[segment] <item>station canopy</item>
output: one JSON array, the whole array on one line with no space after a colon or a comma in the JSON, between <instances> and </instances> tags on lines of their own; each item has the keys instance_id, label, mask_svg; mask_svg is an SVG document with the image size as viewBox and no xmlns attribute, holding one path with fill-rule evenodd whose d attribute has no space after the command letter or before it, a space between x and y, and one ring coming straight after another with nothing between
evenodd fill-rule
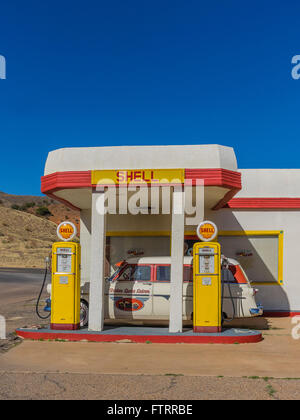
<instances>
[{"instance_id":1,"label":"station canopy","mask_svg":"<svg viewBox=\"0 0 300 420\"><path fill-rule=\"evenodd\" d=\"M149 181L153 178L156 183L150 185L163 186L174 185L171 181L174 175L177 180L176 185L187 183L194 185L203 183L204 189L204 209L218 209L224 207L241 188L241 175L237 168L237 162L233 148L219 145L173 145L171 146L133 146L66 148L56 150L49 153L45 167L44 175L41 180L42 192L52 198L62 202L69 207L82 210L91 208L92 202L92 192L99 181L108 177L116 182L117 189L121 192L120 186L124 186L124 179L130 180L134 177ZM151 207L151 195L149 190L149 201ZM128 200L132 193L130 192L128 196Z\"/></svg>"}]
</instances>

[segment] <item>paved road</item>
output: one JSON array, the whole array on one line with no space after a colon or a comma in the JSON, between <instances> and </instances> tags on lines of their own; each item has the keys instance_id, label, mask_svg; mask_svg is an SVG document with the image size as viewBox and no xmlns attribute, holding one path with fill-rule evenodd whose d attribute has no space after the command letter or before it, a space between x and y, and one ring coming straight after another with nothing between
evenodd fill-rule
<instances>
[{"instance_id":1,"label":"paved road","mask_svg":"<svg viewBox=\"0 0 300 420\"><path fill-rule=\"evenodd\" d=\"M6 318L7 336L11 339L11 334L19 327L35 325L43 323L35 314L35 305L42 283L44 274L43 270L25 269L10 269L0 268L0 314ZM9 345L9 341L0 340L0 352L7 349ZM47 296L48 295L44 292L42 299L41 308L42 315L44 315L43 311L44 301ZM48 274L47 279L47 283L50 282L50 277Z\"/></svg>"},{"instance_id":2,"label":"paved road","mask_svg":"<svg viewBox=\"0 0 300 420\"><path fill-rule=\"evenodd\" d=\"M206 399L213 400L257 400L300 399L299 380L271 380L259 378L208 377L160 375L120 375L40 373L31 372L13 373L0 372L0 400L16 399L31 400L67 400L71 399L82 400L90 399L105 400L124 400L128 402L128 406L139 406L139 400L174 400L173 404L180 400L202 400ZM98 415L104 414L100 405ZM115 403L111 402L111 407Z\"/></svg>"},{"instance_id":3,"label":"paved road","mask_svg":"<svg viewBox=\"0 0 300 420\"><path fill-rule=\"evenodd\" d=\"M0 268L0 284L9 282L18 283L37 283L41 281L41 277L44 273L44 270L38 269L26 269L4 268Z\"/></svg>"}]
</instances>

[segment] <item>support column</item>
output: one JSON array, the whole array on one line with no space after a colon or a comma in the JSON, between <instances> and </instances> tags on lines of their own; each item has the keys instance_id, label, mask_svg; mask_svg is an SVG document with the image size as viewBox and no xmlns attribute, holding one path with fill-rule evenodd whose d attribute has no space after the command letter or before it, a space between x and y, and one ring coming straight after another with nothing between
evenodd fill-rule
<instances>
[{"instance_id":1,"label":"support column","mask_svg":"<svg viewBox=\"0 0 300 420\"><path fill-rule=\"evenodd\" d=\"M91 264L90 266L91 246L91 209L84 209L86 210L81 210L80 215L80 233L81 255L81 285L89 284L90 280Z\"/></svg>"},{"instance_id":2,"label":"support column","mask_svg":"<svg viewBox=\"0 0 300 420\"><path fill-rule=\"evenodd\" d=\"M104 280L105 258L106 219L104 211L104 190L100 191L93 189L92 196L92 211L91 234L91 263L90 286L89 309L89 330L94 331L102 331L104 326L104 291L105 287Z\"/></svg>"},{"instance_id":3,"label":"support column","mask_svg":"<svg viewBox=\"0 0 300 420\"><path fill-rule=\"evenodd\" d=\"M170 296L170 311L169 332L175 333L182 332L183 299L183 275L184 253L184 222L185 218L184 211L184 191L174 189L173 194L172 224L171 237L171 273Z\"/></svg>"}]
</instances>

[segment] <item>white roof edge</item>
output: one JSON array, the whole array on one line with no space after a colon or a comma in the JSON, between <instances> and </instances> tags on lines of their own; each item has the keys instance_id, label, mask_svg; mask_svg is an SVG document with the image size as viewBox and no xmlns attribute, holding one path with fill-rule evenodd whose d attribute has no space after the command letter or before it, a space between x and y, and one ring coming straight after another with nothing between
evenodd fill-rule
<instances>
[{"instance_id":1,"label":"white roof edge","mask_svg":"<svg viewBox=\"0 0 300 420\"><path fill-rule=\"evenodd\" d=\"M203 145L198 145L132 146L96 147L63 148L52 151L48 154L44 174L46 175L57 172L72 171L80 171L110 169L156 169L189 168L193 169L220 168L237 171L237 162L235 153L232 147L213 144Z\"/></svg>"}]
</instances>

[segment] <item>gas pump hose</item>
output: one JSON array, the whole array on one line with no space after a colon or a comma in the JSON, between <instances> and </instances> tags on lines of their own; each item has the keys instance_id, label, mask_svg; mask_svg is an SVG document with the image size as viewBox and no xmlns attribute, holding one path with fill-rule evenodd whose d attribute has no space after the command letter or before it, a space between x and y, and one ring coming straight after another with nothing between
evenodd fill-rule
<instances>
[{"instance_id":1,"label":"gas pump hose","mask_svg":"<svg viewBox=\"0 0 300 420\"><path fill-rule=\"evenodd\" d=\"M233 321L235 317L236 313L236 311L234 301L232 294L230 283L228 283L228 288L231 301L233 309L233 315L231 319L227 319L227 321Z\"/></svg>"},{"instance_id":2,"label":"gas pump hose","mask_svg":"<svg viewBox=\"0 0 300 420\"><path fill-rule=\"evenodd\" d=\"M45 285L48 272L47 262L46 260L45 271L42 287L39 294L36 305L36 313L39 318L43 320L45 320L49 318L51 314L52 313L47 314L47 316L44 316L40 315L39 310L39 306L41 298Z\"/></svg>"},{"instance_id":3,"label":"gas pump hose","mask_svg":"<svg viewBox=\"0 0 300 420\"><path fill-rule=\"evenodd\" d=\"M226 321L233 321L234 317L235 319L236 311L234 301L232 294L230 283L229 281L227 282L230 298L232 305L233 311L233 315L231 319L226 319ZM223 317L223 310L224 296L225 280L225 276L221 276L222 288L222 292L221 306L222 322L222 324L225 319ZM224 258L223 261L223 267L221 268L224 268L228 270L228 262L227 258Z\"/></svg>"},{"instance_id":4,"label":"gas pump hose","mask_svg":"<svg viewBox=\"0 0 300 420\"><path fill-rule=\"evenodd\" d=\"M223 314L224 298L224 282L225 284L223 276L221 276L222 289L221 292L221 316L222 322L221 322L223 326L224 319L225 321Z\"/></svg>"}]
</instances>

